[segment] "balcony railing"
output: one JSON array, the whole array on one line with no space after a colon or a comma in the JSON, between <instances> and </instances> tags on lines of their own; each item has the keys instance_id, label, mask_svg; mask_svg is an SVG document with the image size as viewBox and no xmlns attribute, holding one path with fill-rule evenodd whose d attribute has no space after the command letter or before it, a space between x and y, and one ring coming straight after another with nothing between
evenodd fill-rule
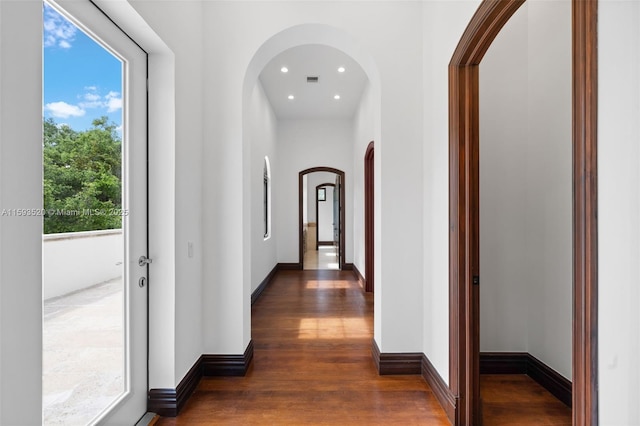
<instances>
[{"instance_id":1,"label":"balcony railing","mask_svg":"<svg viewBox=\"0 0 640 426\"><path fill-rule=\"evenodd\" d=\"M109 281L122 276L122 267L124 251L123 238L123 233L121 229L53 234L43 235L43 288L45 300L63 295Z\"/></svg>"}]
</instances>

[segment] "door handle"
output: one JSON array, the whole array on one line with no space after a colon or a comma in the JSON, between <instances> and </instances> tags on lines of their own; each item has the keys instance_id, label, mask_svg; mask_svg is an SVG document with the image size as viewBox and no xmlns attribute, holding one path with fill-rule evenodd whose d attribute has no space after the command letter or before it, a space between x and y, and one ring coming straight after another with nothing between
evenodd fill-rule
<instances>
[{"instance_id":1,"label":"door handle","mask_svg":"<svg viewBox=\"0 0 640 426\"><path fill-rule=\"evenodd\" d=\"M142 267L152 263L152 259L149 258L143 255L138 259L138 265Z\"/></svg>"}]
</instances>

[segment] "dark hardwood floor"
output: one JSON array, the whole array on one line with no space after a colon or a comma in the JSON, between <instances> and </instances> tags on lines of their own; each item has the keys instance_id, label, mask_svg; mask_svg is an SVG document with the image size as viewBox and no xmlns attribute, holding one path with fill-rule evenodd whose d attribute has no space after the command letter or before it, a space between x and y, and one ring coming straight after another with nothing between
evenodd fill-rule
<instances>
[{"instance_id":1,"label":"dark hardwood floor","mask_svg":"<svg viewBox=\"0 0 640 426\"><path fill-rule=\"evenodd\" d=\"M572 425L572 410L527 375L481 375L481 394L484 426L497 426L528 425L532 426L547 425Z\"/></svg>"},{"instance_id":2,"label":"dark hardwood floor","mask_svg":"<svg viewBox=\"0 0 640 426\"><path fill-rule=\"evenodd\" d=\"M255 356L246 377L204 377L178 418L161 418L156 425L314 425L449 425L448 420L429 387L420 376L378 376L370 353L373 331L373 296L364 293L350 271L280 271L252 308L252 335Z\"/></svg>"},{"instance_id":3,"label":"dark hardwood floor","mask_svg":"<svg viewBox=\"0 0 640 426\"><path fill-rule=\"evenodd\" d=\"M252 337L254 344L254 361L245 377L207 377L202 380L178 417L157 419L156 425L426 425L449 425L447 418L429 387L419 375L399 376L378 376L371 354L371 345L373 333L373 296L364 293L350 271L280 271L252 308ZM539 389L527 394L527 386L538 386L535 382L525 383L523 396L513 396L517 392L507 376L483 377L483 397L485 401L485 425L570 424L570 409L568 423L550 422L541 413L559 414L540 403ZM527 421L515 416L526 415L533 420ZM518 411L517 406L529 407Z\"/></svg>"}]
</instances>

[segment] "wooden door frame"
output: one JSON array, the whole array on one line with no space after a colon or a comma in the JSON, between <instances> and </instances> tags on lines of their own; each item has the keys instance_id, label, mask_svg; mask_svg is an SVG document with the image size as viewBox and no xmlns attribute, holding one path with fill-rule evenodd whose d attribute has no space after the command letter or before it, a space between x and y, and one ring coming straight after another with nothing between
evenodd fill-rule
<instances>
[{"instance_id":1,"label":"wooden door frame","mask_svg":"<svg viewBox=\"0 0 640 426\"><path fill-rule=\"evenodd\" d=\"M303 268L304 255L303 240L303 230L304 226L303 221L303 176L315 172L327 172L339 175L341 179L340 198L342 202L340 213L340 219L341 223L340 230L339 259L339 269L343 271L344 267L346 225L345 220L345 206L346 202L345 193L345 172L341 170L329 167L313 167L299 172L299 256L298 269L302 270Z\"/></svg>"},{"instance_id":2,"label":"wooden door frame","mask_svg":"<svg viewBox=\"0 0 640 426\"><path fill-rule=\"evenodd\" d=\"M317 196L318 189L325 187L333 187L335 191L335 183L321 183L323 184L316 185L316 198L315 202L316 216L316 250L320 249L319 248L319 216L318 212L319 206L319 202Z\"/></svg>"},{"instance_id":3,"label":"wooden door frame","mask_svg":"<svg viewBox=\"0 0 640 426\"><path fill-rule=\"evenodd\" d=\"M454 425L480 424L478 395L479 385L478 337L479 333L477 286L472 285L473 277L479 275L479 67L482 58L501 29L525 0L483 0L460 40L449 66L449 150L450 172L449 195L450 246L449 250L450 302L449 386L457 401ZM573 149L572 153L573 173L573 350L572 356L573 384L573 425L598 425L597 334L597 123L597 0L572 0L572 69Z\"/></svg>"},{"instance_id":4,"label":"wooden door frame","mask_svg":"<svg viewBox=\"0 0 640 426\"><path fill-rule=\"evenodd\" d=\"M374 211L375 207L374 202L374 143L372 140L367 147L364 158L364 223L365 279L365 292L374 292L374 234L375 230L374 225Z\"/></svg>"}]
</instances>

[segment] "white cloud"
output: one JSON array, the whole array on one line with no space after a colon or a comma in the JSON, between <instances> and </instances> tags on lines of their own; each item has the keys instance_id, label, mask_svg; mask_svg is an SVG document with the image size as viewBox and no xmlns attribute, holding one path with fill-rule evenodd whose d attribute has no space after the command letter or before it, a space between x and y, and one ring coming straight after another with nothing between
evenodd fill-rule
<instances>
[{"instance_id":1,"label":"white cloud","mask_svg":"<svg viewBox=\"0 0 640 426\"><path fill-rule=\"evenodd\" d=\"M107 112L111 113L116 111L122 108L123 103L121 98L112 98L108 100L107 105Z\"/></svg>"},{"instance_id":2,"label":"white cloud","mask_svg":"<svg viewBox=\"0 0 640 426\"><path fill-rule=\"evenodd\" d=\"M75 41L75 36L77 31L76 27L65 19L59 13L45 3L44 12L44 34L43 39L44 47L52 47L57 46L64 49L68 49L72 47L71 42Z\"/></svg>"},{"instance_id":3,"label":"white cloud","mask_svg":"<svg viewBox=\"0 0 640 426\"><path fill-rule=\"evenodd\" d=\"M101 96L97 87L95 86L88 86L84 88L88 91L79 97L83 100L77 105L84 109L95 109L99 108L106 109L108 114L122 109L122 99L119 92L113 91L109 91L105 96Z\"/></svg>"},{"instance_id":4,"label":"white cloud","mask_svg":"<svg viewBox=\"0 0 640 426\"><path fill-rule=\"evenodd\" d=\"M79 101L75 105L67 103L63 101L48 103L44 106L44 110L50 113L53 117L65 119L71 117L81 117L86 115L87 111L96 109L101 110L106 110L106 113L112 113L122 109L123 105L123 101L120 93L115 91L109 91L105 96L101 95L98 87L94 86L87 86L84 93L77 96Z\"/></svg>"},{"instance_id":5,"label":"white cloud","mask_svg":"<svg viewBox=\"0 0 640 426\"><path fill-rule=\"evenodd\" d=\"M109 113L114 112L122 108L123 103L119 93L114 91L110 91L105 97L107 105L107 110Z\"/></svg>"},{"instance_id":6,"label":"white cloud","mask_svg":"<svg viewBox=\"0 0 640 426\"><path fill-rule=\"evenodd\" d=\"M99 95L95 93L85 93L83 97L86 101L93 102L100 100L100 95Z\"/></svg>"},{"instance_id":7,"label":"white cloud","mask_svg":"<svg viewBox=\"0 0 640 426\"><path fill-rule=\"evenodd\" d=\"M62 101L58 102L49 103L45 105L45 110L50 112L54 117L59 118L80 117L85 115L86 111L80 107L75 105L71 105L65 102Z\"/></svg>"},{"instance_id":8,"label":"white cloud","mask_svg":"<svg viewBox=\"0 0 640 426\"><path fill-rule=\"evenodd\" d=\"M97 92L96 94L94 89L90 91L79 97L84 100L78 104L82 108L88 109L93 108L100 108L105 106L104 102L102 102L101 97Z\"/></svg>"}]
</instances>

